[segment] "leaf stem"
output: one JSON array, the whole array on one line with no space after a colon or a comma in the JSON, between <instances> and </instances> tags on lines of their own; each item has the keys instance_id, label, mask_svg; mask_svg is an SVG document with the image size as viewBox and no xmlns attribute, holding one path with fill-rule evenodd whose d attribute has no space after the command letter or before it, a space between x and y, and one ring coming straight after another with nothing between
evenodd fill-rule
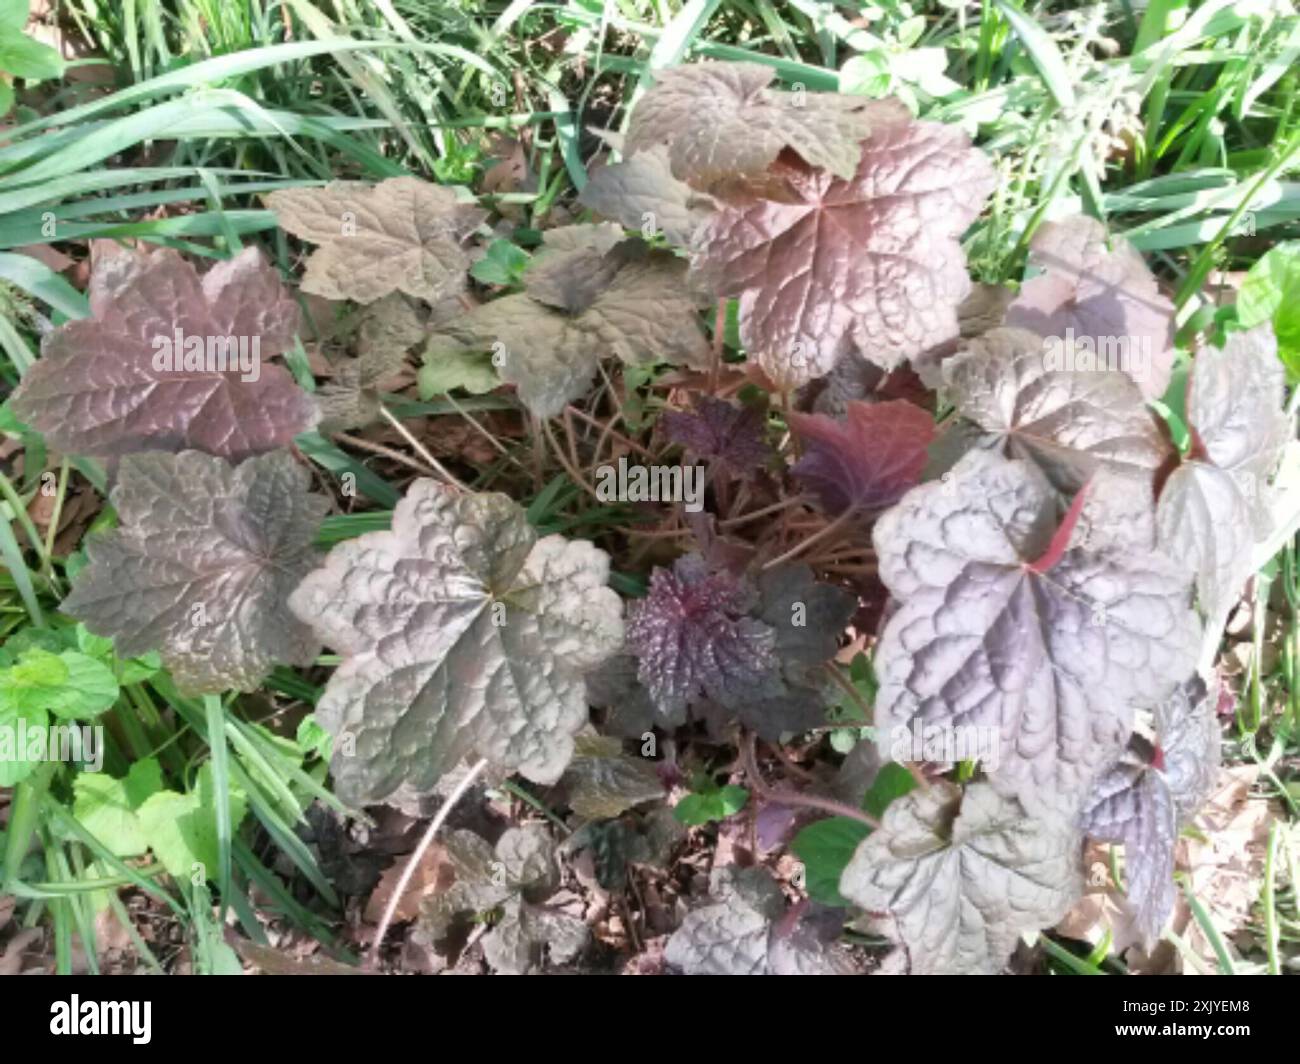
<instances>
[{"instance_id":1,"label":"leaf stem","mask_svg":"<svg viewBox=\"0 0 1300 1064\"><path fill-rule=\"evenodd\" d=\"M764 780L758 767L756 753L756 735L750 732L742 742L742 754L744 758L746 773L756 792L767 801L790 806L810 808L855 820L875 829L880 827L879 821L863 810L827 797L771 788Z\"/></svg>"}]
</instances>

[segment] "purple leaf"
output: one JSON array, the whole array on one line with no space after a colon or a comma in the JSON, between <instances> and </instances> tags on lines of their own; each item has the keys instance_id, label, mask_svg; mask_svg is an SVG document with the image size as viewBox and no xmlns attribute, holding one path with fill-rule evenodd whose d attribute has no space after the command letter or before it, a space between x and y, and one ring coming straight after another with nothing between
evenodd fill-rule
<instances>
[{"instance_id":1,"label":"purple leaf","mask_svg":"<svg viewBox=\"0 0 1300 1064\"><path fill-rule=\"evenodd\" d=\"M310 666L321 646L308 627L291 614L285 602L299 580L318 563L312 541L329 504L324 496L308 493L310 474L282 450L232 467L222 459L196 452L135 454L123 460L111 499L121 522L116 530L87 541L88 564L60 608L96 634L114 638L118 655L125 659L156 649L185 693L256 689L275 663Z\"/></svg>"},{"instance_id":2,"label":"purple leaf","mask_svg":"<svg viewBox=\"0 0 1300 1064\"><path fill-rule=\"evenodd\" d=\"M169 248L138 254L123 252L97 263L89 291L93 318L66 323L44 339L41 358L31 367L13 396L15 414L44 434L51 447L70 453L112 458L143 450L177 451L195 449L236 460L284 446L318 417L310 397L297 387L289 373L269 360L292 345L300 321L297 305L256 249L249 248L200 277L194 267ZM165 354L193 364L179 369ZM181 351L175 351L178 332L183 341Z\"/></svg>"},{"instance_id":3,"label":"purple leaf","mask_svg":"<svg viewBox=\"0 0 1300 1064\"><path fill-rule=\"evenodd\" d=\"M724 400L702 395L697 398L693 412L667 411L660 418L670 441L684 446L690 456L715 464L733 475L742 475L762 467L773 454L765 438L765 417L763 411L753 407L736 405Z\"/></svg>"},{"instance_id":4,"label":"purple leaf","mask_svg":"<svg viewBox=\"0 0 1300 1064\"><path fill-rule=\"evenodd\" d=\"M1073 816L1097 772L1115 756L1130 733L1135 705L1155 705L1193 672L1200 633L1182 572L1169 558L1137 545L1073 545L1048 572L1036 573L1030 564L1044 555L1060 520L1056 494L1036 467L978 450L964 457L944 480L916 487L877 522L874 537L881 577L900 604L885 625L875 656L880 688L875 707L878 739L886 751L895 729L983 727L1001 738L997 763L987 765L991 778L1013 790L1031 814L1045 808ZM1117 483L1097 482L1092 494Z\"/></svg>"},{"instance_id":5,"label":"purple leaf","mask_svg":"<svg viewBox=\"0 0 1300 1064\"><path fill-rule=\"evenodd\" d=\"M964 351L944 364L946 383L960 412L985 430L1010 458L1023 458L1037 464L1056 488L1066 496L1074 495L1099 467L1131 475L1153 485L1155 472L1171 454L1137 387L1122 373L1081 373L1050 368L1040 338L1023 329L999 328L967 343Z\"/></svg>"},{"instance_id":6,"label":"purple leaf","mask_svg":"<svg viewBox=\"0 0 1300 1064\"><path fill-rule=\"evenodd\" d=\"M728 202L693 234L692 269L721 297L739 297L741 340L769 377L782 386L797 386L829 372L839 359L853 349L887 369L958 336L958 307L971 288L958 238L980 211L995 182L992 166L959 129L892 114L872 128L853 177L846 181L783 156L769 171L779 187L766 198L750 195Z\"/></svg>"},{"instance_id":7,"label":"purple leaf","mask_svg":"<svg viewBox=\"0 0 1300 1064\"><path fill-rule=\"evenodd\" d=\"M828 513L838 514L850 509L871 512L891 505L920 480L935 431L931 415L903 399L877 403L849 401L844 420L836 420L824 415L791 413L788 423L805 445L805 455L792 467L792 473L812 490Z\"/></svg>"},{"instance_id":8,"label":"purple leaf","mask_svg":"<svg viewBox=\"0 0 1300 1064\"><path fill-rule=\"evenodd\" d=\"M1294 428L1284 409L1284 373L1270 324L1230 335L1223 348L1200 351L1193 366L1187 408L1195 445L1187 459L1170 475L1162 488L1156 517L1161 546L1173 556L1187 560L1196 573L1197 591L1208 617L1217 617L1229 608L1251 571L1251 546L1271 532L1267 504L1269 478Z\"/></svg>"},{"instance_id":9,"label":"purple leaf","mask_svg":"<svg viewBox=\"0 0 1300 1064\"><path fill-rule=\"evenodd\" d=\"M779 662L775 653L776 633L770 626L747 615L757 603L757 594L747 581L725 573L713 572L697 554L678 558L671 570L659 568L651 574L649 596L631 604L626 628L627 646L639 659L639 676L661 713L672 715L695 699L708 698L733 708L747 701L781 693Z\"/></svg>"},{"instance_id":10,"label":"purple leaf","mask_svg":"<svg viewBox=\"0 0 1300 1064\"><path fill-rule=\"evenodd\" d=\"M1140 930L1148 944L1158 938L1172 911L1174 902L1174 848L1179 828L1188 824L1212 790L1221 760L1221 736L1215 713L1218 692L1209 698L1204 682L1195 677L1155 709L1155 747L1136 733L1126 754L1095 781L1080 818L1084 831L1095 839L1124 844L1126 891Z\"/></svg>"},{"instance_id":11,"label":"purple leaf","mask_svg":"<svg viewBox=\"0 0 1300 1064\"><path fill-rule=\"evenodd\" d=\"M1087 344L1076 344L1069 354L1081 367L1092 350L1099 371L1108 372L1117 366L1137 383L1146 398L1159 398L1168 386L1173 359L1174 305L1159 292L1158 285L1139 254L1127 242L1116 238L1114 251L1107 247L1105 226L1090 217L1075 216L1060 222L1044 222L1031 241L1031 258L1045 273L1026 281L1006 312L1006 325L1029 329L1044 338L1086 340Z\"/></svg>"}]
</instances>

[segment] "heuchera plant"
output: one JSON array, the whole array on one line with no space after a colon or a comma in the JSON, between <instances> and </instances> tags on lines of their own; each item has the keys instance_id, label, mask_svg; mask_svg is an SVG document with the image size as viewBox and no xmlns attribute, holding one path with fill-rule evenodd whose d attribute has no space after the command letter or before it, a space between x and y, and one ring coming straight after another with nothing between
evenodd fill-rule
<instances>
[{"instance_id":1,"label":"heuchera plant","mask_svg":"<svg viewBox=\"0 0 1300 1064\"><path fill-rule=\"evenodd\" d=\"M252 248L202 274L173 251L114 254L95 263L90 318L53 330L15 396L14 410L61 450L115 459L117 528L96 540L65 609L128 656L156 648L185 691L251 690L276 662L307 665L323 644L341 655L317 710L335 741L334 786L351 803L426 792L472 761L547 784L566 778L592 817L658 797L663 787L599 737L576 739L596 704L613 735L701 720L717 735L739 727L772 743L822 724L846 682L832 662L847 630L874 647L874 727L884 757L919 729L993 733L1000 754L947 779L943 762L855 839L837 894L884 921L912 972L997 972L1021 935L1054 924L1079 896L1085 836L1124 844L1129 894L1144 934L1157 936L1172 907L1173 840L1203 799L1218 762L1218 728L1196 664L1207 615L1217 624L1246 577L1251 546L1268 536L1270 479L1292 430L1270 326L1233 332L1192 359L1186 407L1189 446L1180 454L1148 401L1165 394L1173 362L1173 309L1139 255L1089 218L1044 223L1030 242L1031 276L1017 292L971 286L960 241L995 184L992 165L959 129L915 119L899 101L775 90L766 66L705 62L661 73L581 199L608 220L550 229L522 273L478 271L503 283L472 288L466 278L490 242L485 211L461 194L411 178L274 192L269 203L284 230L312 244L301 288L362 306L351 360L314 399L271 363L256 378L205 363L156 363L155 336L257 337L266 360L293 345L299 312L278 276ZM362 425L380 412L380 385L427 336L430 379L498 373L535 420L566 414L612 373L666 363L696 397L659 415L659 444L707 467L715 513L692 516L685 548L651 569L646 595L625 604L609 586L610 555L588 542L538 534L512 499L426 478L411 483L386 529L339 543L321 560L311 546L326 506L287 444L324 414L328 425ZM448 839L457 886L423 915L430 934L488 906L506 913L485 942L496 968L519 972L580 950L586 930L545 904L555 884L555 853L544 833L518 828L492 846L466 831ZM762 871L737 869L715 877L713 897L670 938L667 960L687 972L841 971L852 965ZM831 381L835 413L813 412L809 382ZM869 595L889 593L883 625L860 628ZM729 300L746 364L726 363ZM1094 355L1110 343L1151 357L1114 364Z\"/></svg>"}]
</instances>

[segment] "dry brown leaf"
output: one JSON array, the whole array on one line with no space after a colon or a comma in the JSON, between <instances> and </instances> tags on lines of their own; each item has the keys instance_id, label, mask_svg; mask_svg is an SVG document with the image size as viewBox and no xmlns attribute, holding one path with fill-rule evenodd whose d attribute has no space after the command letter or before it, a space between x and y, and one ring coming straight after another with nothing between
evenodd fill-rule
<instances>
[{"instance_id":1,"label":"dry brown leaf","mask_svg":"<svg viewBox=\"0 0 1300 1064\"><path fill-rule=\"evenodd\" d=\"M428 895L447 888L454 879L454 870L443 847L435 842L423 855L395 911L394 919L399 922L411 921L418 916L422 899ZM364 913L365 921L378 924L405 869L407 858L402 858L389 867L382 875L380 881L368 899Z\"/></svg>"}]
</instances>

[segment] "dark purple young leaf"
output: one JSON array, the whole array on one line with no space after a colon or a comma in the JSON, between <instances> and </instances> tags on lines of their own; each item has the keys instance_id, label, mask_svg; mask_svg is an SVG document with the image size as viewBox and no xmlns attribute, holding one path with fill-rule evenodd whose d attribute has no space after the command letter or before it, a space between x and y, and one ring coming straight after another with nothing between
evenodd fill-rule
<instances>
[{"instance_id":1,"label":"dark purple young leaf","mask_svg":"<svg viewBox=\"0 0 1300 1064\"><path fill-rule=\"evenodd\" d=\"M743 699L726 692L706 691L707 696L691 699L692 714L708 723L711 735L723 736L736 721L772 742L787 734L796 734L825 723L826 709L836 692L820 667L836 653L840 637L858 605L854 594L844 589L816 582L808 566L790 565L767 570L758 577L758 600L749 607L748 621L771 633L775 672L765 673L762 688L746 687ZM711 569L717 579L748 587L743 578L733 573L723 575Z\"/></svg>"},{"instance_id":2,"label":"dark purple young leaf","mask_svg":"<svg viewBox=\"0 0 1300 1064\"><path fill-rule=\"evenodd\" d=\"M1080 820L1085 833L1098 840L1124 844L1126 891L1140 930L1148 944L1158 938L1174 906L1174 848L1179 828L1188 824L1212 790L1221 759L1221 736L1214 710L1218 694L1208 698L1205 683L1196 677L1155 708L1155 747L1136 734L1121 759L1096 779Z\"/></svg>"},{"instance_id":3,"label":"dark purple young leaf","mask_svg":"<svg viewBox=\"0 0 1300 1064\"><path fill-rule=\"evenodd\" d=\"M694 233L691 267L719 297L739 297L741 341L771 379L782 386L797 386L829 372L839 359L854 349L887 369L958 336L957 308L971 288L958 238L979 212L995 181L992 166L958 128L891 115L871 131L852 179L838 178L783 156L770 170L782 187L768 198L748 195L727 203Z\"/></svg>"},{"instance_id":4,"label":"dark purple young leaf","mask_svg":"<svg viewBox=\"0 0 1300 1064\"><path fill-rule=\"evenodd\" d=\"M1174 305L1159 292L1157 282L1136 250L1124 240L1116 238L1114 251L1107 247L1105 226L1091 218L1075 216L1060 222L1043 223L1031 240L1031 258L1045 273L1026 281L1006 312L1006 325L1029 329L1043 338L1087 340L1089 344L1075 344L1072 356L1080 366L1089 349L1097 356L1097 364L1129 374L1147 398L1159 398L1168 386L1173 359Z\"/></svg>"},{"instance_id":5,"label":"dark purple young leaf","mask_svg":"<svg viewBox=\"0 0 1300 1064\"><path fill-rule=\"evenodd\" d=\"M742 475L762 467L772 457L772 451L765 438L765 417L763 411L754 407L737 405L722 399L702 395L697 398L693 412L667 411L660 417L667 436L672 442L682 445L692 458L708 462L734 475Z\"/></svg>"},{"instance_id":6,"label":"dark purple young leaf","mask_svg":"<svg viewBox=\"0 0 1300 1064\"><path fill-rule=\"evenodd\" d=\"M875 707L879 742L888 744L895 730L933 725L948 728L985 727L1001 739L997 766L989 765L990 776L1013 790L1030 813L1045 809L1075 815L1096 773L1116 755L1130 733L1135 706L1156 704L1193 672L1200 633L1182 570L1165 556L1137 545L1124 549L1072 546L1047 572L1035 572L1031 564L1045 555L1060 518L1058 496L1035 466L980 450L965 456L943 480L916 487L877 523L874 536L881 577L900 604L885 625L875 658L880 688Z\"/></svg>"},{"instance_id":7,"label":"dark purple young leaf","mask_svg":"<svg viewBox=\"0 0 1300 1064\"><path fill-rule=\"evenodd\" d=\"M696 552L703 557L711 569L723 571L739 576L751 566L757 554L757 547L745 541L729 537L719 532L716 517L705 511L685 514L685 521L691 532Z\"/></svg>"},{"instance_id":8,"label":"dark purple young leaf","mask_svg":"<svg viewBox=\"0 0 1300 1064\"><path fill-rule=\"evenodd\" d=\"M311 477L284 450L231 466L220 458L196 452L133 454L122 461L111 499L121 522L115 530L87 541L88 564L60 608L96 634L113 638L123 660L157 649L183 692L254 691L276 662L304 666L312 664L321 647L309 628L290 613L286 601L296 585L319 561L312 542L329 503L324 496L307 493Z\"/></svg>"},{"instance_id":9,"label":"dark purple young leaf","mask_svg":"<svg viewBox=\"0 0 1300 1064\"><path fill-rule=\"evenodd\" d=\"M193 265L168 248L141 253L120 252L96 263L90 291L92 318L69 322L46 336L41 357L30 369L13 395L14 412L61 451L109 458L143 450L176 451L192 448L236 460L283 446L316 421L314 403L271 358L291 347L299 324L298 306L256 249L249 248L200 277ZM188 342L197 339L204 349L188 370L161 357L174 347L178 330L185 343L175 357L183 359ZM245 348L245 372L240 369L239 343Z\"/></svg>"},{"instance_id":10,"label":"dark purple young leaf","mask_svg":"<svg viewBox=\"0 0 1300 1064\"><path fill-rule=\"evenodd\" d=\"M857 608L857 596L842 588L816 581L811 569L805 565L791 564L762 571L758 581L760 595L759 618L776 632L776 650L784 666L819 666L834 656L839 647L839 640Z\"/></svg>"},{"instance_id":11,"label":"dark purple young leaf","mask_svg":"<svg viewBox=\"0 0 1300 1064\"><path fill-rule=\"evenodd\" d=\"M986 783L973 783L963 792L951 783L941 780L893 800L885 811L880 828L863 840L841 877L839 892L868 912L889 914L913 974L995 974L1001 970L1022 933L1056 924L1083 891L1078 831L1059 818L1027 815L1018 803Z\"/></svg>"},{"instance_id":12,"label":"dark purple young leaf","mask_svg":"<svg viewBox=\"0 0 1300 1064\"><path fill-rule=\"evenodd\" d=\"M1055 488L1069 496L1076 492L1100 467L1144 479L1151 486L1156 471L1171 453L1137 387L1125 373L1084 373L1048 368L1041 338L1024 329L998 328L966 344L963 352L944 363L944 377L959 411L991 435L990 441L1000 445L1008 457L1027 459L1041 468Z\"/></svg>"},{"instance_id":13,"label":"dark purple young leaf","mask_svg":"<svg viewBox=\"0 0 1300 1064\"><path fill-rule=\"evenodd\" d=\"M748 615L757 604L757 593L746 580L723 572L712 571L699 555L688 555L678 559L671 569L658 568L651 574L649 595L630 604L626 629L627 647L639 660L638 675L662 714L672 716L696 699L710 699L730 708L783 693L779 660L775 652L776 632L768 625Z\"/></svg>"},{"instance_id":14,"label":"dark purple young leaf","mask_svg":"<svg viewBox=\"0 0 1300 1064\"><path fill-rule=\"evenodd\" d=\"M876 403L849 401L843 421L818 414L789 414L789 425L804 444L804 456L792 467L792 473L814 493L827 513L838 514L851 509L869 512L888 507L919 482L935 432L932 415L903 399Z\"/></svg>"}]
</instances>

